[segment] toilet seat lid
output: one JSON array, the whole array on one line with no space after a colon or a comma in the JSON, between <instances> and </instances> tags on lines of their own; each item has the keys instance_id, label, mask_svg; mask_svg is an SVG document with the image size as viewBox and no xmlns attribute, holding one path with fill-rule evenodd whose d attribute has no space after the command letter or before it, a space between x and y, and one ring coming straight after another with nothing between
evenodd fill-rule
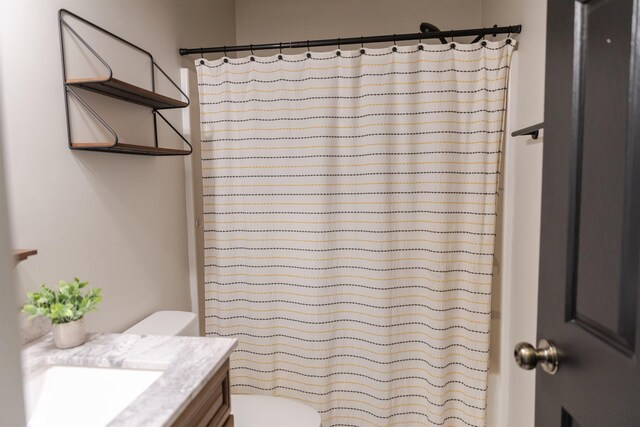
<instances>
[{"instance_id":1,"label":"toilet seat lid","mask_svg":"<svg viewBox=\"0 0 640 427\"><path fill-rule=\"evenodd\" d=\"M318 412L309 406L289 399L279 397L256 395L231 395L231 410L234 417L234 427L321 427L321 418Z\"/></svg>"}]
</instances>

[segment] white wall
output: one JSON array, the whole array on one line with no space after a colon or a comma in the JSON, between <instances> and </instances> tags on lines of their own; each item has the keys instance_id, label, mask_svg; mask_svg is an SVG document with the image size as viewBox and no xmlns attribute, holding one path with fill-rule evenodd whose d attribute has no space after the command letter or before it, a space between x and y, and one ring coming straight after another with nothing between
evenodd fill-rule
<instances>
[{"instance_id":1,"label":"white wall","mask_svg":"<svg viewBox=\"0 0 640 427\"><path fill-rule=\"evenodd\" d=\"M535 372L521 370L514 364L511 350L520 341L536 342L538 271L541 194L542 154L543 139L534 140L524 137L513 138L508 136L505 143L502 200L502 216L503 222L497 256L499 268L497 279L499 292L493 308L500 306L500 317L499 328L494 327L492 338L491 371L494 375L496 393L489 394L489 427L502 427L513 426L534 427ZM517 36L518 46L511 74L512 85L509 98L507 130L507 136L514 130L542 122L544 114L544 84L546 29L546 0L483 0L483 26L488 27L494 24L523 24L523 32Z\"/></svg>"},{"instance_id":2,"label":"white wall","mask_svg":"<svg viewBox=\"0 0 640 427\"><path fill-rule=\"evenodd\" d=\"M38 255L20 264L16 270L20 294L45 282L50 285L77 276L105 289L100 311L87 317L88 329L96 331L120 331L154 311L164 309L190 310L184 163L182 158L164 158L72 151L67 148L67 142L56 10L66 8L149 50L174 81L180 82L180 66L192 66L193 58L180 58L177 48L198 45L232 44L235 38L233 0L92 0L0 1L0 42L1 60L0 99L5 122L2 132L5 143L5 160L14 246L39 249ZM107 114L119 115L124 124L120 129L124 135L151 135L149 127L127 119L128 112L138 107L109 98L93 96L89 98ZM113 68L129 76L142 76L149 68L137 68L116 58ZM176 141L164 140L161 144L176 146ZM174 123L180 125L180 115L173 114ZM197 94L191 97L197 104Z\"/></svg>"}]
</instances>

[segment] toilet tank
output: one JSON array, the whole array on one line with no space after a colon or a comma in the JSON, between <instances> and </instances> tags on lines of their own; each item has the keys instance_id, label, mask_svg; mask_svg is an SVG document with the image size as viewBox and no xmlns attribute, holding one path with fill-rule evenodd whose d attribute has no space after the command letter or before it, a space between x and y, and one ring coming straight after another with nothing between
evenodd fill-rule
<instances>
[{"instance_id":1,"label":"toilet tank","mask_svg":"<svg viewBox=\"0 0 640 427\"><path fill-rule=\"evenodd\" d=\"M197 317L194 313L181 311L160 311L152 314L123 332L126 334L151 335L186 336L199 336L197 321Z\"/></svg>"}]
</instances>

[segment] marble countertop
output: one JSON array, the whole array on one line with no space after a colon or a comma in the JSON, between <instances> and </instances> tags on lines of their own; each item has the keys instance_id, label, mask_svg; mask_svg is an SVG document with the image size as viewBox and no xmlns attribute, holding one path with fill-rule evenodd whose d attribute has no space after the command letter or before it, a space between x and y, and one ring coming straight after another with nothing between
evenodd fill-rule
<instances>
[{"instance_id":1,"label":"marble countertop","mask_svg":"<svg viewBox=\"0 0 640 427\"><path fill-rule=\"evenodd\" d=\"M23 370L26 375L44 368L48 365L163 370L163 374L123 411L107 425L111 427L134 426L169 426L223 364L237 344L236 339L118 334L90 334L86 343L81 346L64 350L56 349L50 333L24 346L22 353Z\"/></svg>"}]
</instances>

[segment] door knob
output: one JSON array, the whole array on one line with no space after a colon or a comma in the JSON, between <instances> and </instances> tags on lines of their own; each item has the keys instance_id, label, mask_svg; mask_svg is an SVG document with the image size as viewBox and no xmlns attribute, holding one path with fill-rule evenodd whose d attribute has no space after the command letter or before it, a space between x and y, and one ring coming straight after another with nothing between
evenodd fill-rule
<instances>
[{"instance_id":1,"label":"door knob","mask_svg":"<svg viewBox=\"0 0 640 427\"><path fill-rule=\"evenodd\" d=\"M552 375L557 372L559 363L558 356L558 352L553 342L541 339L538 344L538 348L534 348L531 344L524 342L518 343L514 349L514 357L517 364L520 368L527 370L533 369L539 364L545 372Z\"/></svg>"}]
</instances>

